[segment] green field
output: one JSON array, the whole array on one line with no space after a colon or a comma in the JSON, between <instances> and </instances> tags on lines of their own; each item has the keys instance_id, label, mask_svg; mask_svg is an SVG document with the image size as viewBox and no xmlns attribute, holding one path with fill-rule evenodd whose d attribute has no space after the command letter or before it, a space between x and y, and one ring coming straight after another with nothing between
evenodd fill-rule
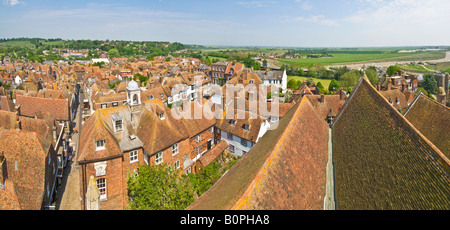
<instances>
[{"instance_id":1,"label":"green field","mask_svg":"<svg viewBox=\"0 0 450 230\"><path fill-rule=\"evenodd\" d=\"M315 83L321 82L321 84L325 87L323 88L328 89L329 85L331 81L332 80L326 79L312 78ZM303 82L303 81L308 78L306 77L294 76L288 76L288 81L292 79L296 80L294 81L299 81L299 80Z\"/></svg>"},{"instance_id":2,"label":"green field","mask_svg":"<svg viewBox=\"0 0 450 230\"><path fill-rule=\"evenodd\" d=\"M320 58L288 59L280 59L276 60L276 64L280 66L286 64L296 67L307 68L311 65L318 63L325 65L331 65L351 63L366 62L370 61L372 62L405 61L423 61L427 60L440 59L445 57L445 51L441 51L419 52L413 54L409 53L396 53L390 52L382 53L384 52L377 53L365 51L359 52L347 52L349 53L341 52L336 53L330 52L330 54L334 57Z\"/></svg>"},{"instance_id":3,"label":"green field","mask_svg":"<svg viewBox=\"0 0 450 230\"><path fill-rule=\"evenodd\" d=\"M34 46L30 41L7 41L5 42L0 42L0 47L25 47L33 49L35 48L35 44Z\"/></svg>"},{"instance_id":4,"label":"green field","mask_svg":"<svg viewBox=\"0 0 450 230\"><path fill-rule=\"evenodd\" d=\"M412 64L405 65L401 65L399 64L395 66L399 67L399 68L404 71L418 73L423 73L432 72L432 71L425 69L423 66L419 65L410 65Z\"/></svg>"},{"instance_id":5,"label":"green field","mask_svg":"<svg viewBox=\"0 0 450 230\"><path fill-rule=\"evenodd\" d=\"M442 72L450 72L450 62L440 62L442 63L438 63L435 65L424 65L429 69L434 70Z\"/></svg>"}]
</instances>

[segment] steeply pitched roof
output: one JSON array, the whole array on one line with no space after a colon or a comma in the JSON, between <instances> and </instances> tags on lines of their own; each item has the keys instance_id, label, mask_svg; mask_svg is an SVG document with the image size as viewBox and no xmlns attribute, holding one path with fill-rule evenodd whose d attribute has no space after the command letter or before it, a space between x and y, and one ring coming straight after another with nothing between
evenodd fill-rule
<instances>
[{"instance_id":1,"label":"steeply pitched roof","mask_svg":"<svg viewBox=\"0 0 450 230\"><path fill-rule=\"evenodd\" d=\"M101 110L97 110L94 114L92 114L89 118L83 125L81 133L79 150L78 157L79 162L86 160L87 161L104 159L105 158L118 156L122 155L122 151L119 144L117 139L114 136L113 132L109 126L104 121L101 116ZM101 140L105 140L105 149L103 150L96 151L96 142Z\"/></svg>"},{"instance_id":2,"label":"steeply pitched roof","mask_svg":"<svg viewBox=\"0 0 450 230\"><path fill-rule=\"evenodd\" d=\"M15 106L13 102L14 101L12 101L5 96L0 96L0 110L12 112L16 111L15 110Z\"/></svg>"},{"instance_id":3,"label":"steeply pitched roof","mask_svg":"<svg viewBox=\"0 0 450 230\"><path fill-rule=\"evenodd\" d=\"M323 120L327 120L327 116L331 116L335 117L346 101L341 99L340 95L324 95L324 100L325 101L321 102L321 95L306 95L306 96L310 101L312 105L316 111Z\"/></svg>"},{"instance_id":4,"label":"steeply pitched roof","mask_svg":"<svg viewBox=\"0 0 450 230\"><path fill-rule=\"evenodd\" d=\"M423 134L447 156L447 158L450 158L450 108L447 107L429 98L422 93L420 93L414 102L405 113L405 117Z\"/></svg>"},{"instance_id":5,"label":"steeply pitched roof","mask_svg":"<svg viewBox=\"0 0 450 230\"><path fill-rule=\"evenodd\" d=\"M211 210L228 209L261 209L265 210L274 209L278 210L293 209L323 209L323 200L325 195L328 128L327 124L316 113L306 98L296 104L280 121L277 129L268 131L256 145L238 162L207 192L187 209Z\"/></svg>"},{"instance_id":6,"label":"steeply pitched roof","mask_svg":"<svg viewBox=\"0 0 450 230\"><path fill-rule=\"evenodd\" d=\"M450 209L450 162L448 158L395 109L388 102L370 83L367 78L362 78L339 113L333 125L333 158L335 177L336 209Z\"/></svg>"},{"instance_id":7,"label":"steeply pitched roof","mask_svg":"<svg viewBox=\"0 0 450 230\"><path fill-rule=\"evenodd\" d=\"M20 105L20 115L23 116L34 117L37 115L38 117L42 116L46 113L48 113L54 118L58 120L69 120L69 111L68 104L69 102L65 99L51 99L47 98L31 97L27 96L17 95L16 98L16 105Z\"/></svg>"},{"instance_id":8,"label":"steeply pitched roof","mask_svg":"<svg viewBox=\"0 0 450 230\"><path fill-rule=\"evenodd\" d=\"M228 109L226 113L231 115L227 115L222 119L218 119L216 123L216 127L223 131L227 132L244 139L256 143L261 126L262 123L265 122L265 119L257 114L250 113L242 110L237 110L239 109L234 110L234 114L231 114L232 110ZM243 129L244 124L248 126L248 130ZM233 117L232 119L228 119L228 117ZM240 117L241 113L244 117ZM234 121L234 124L230 123Z\"/></svg>"},{"instance_id":9,"label":"steeply pitched roof","mask_svg":"<svg viewBox=\"0 0 450 230\"><path fill-rule=\"evenodd\" d=\"M156 114L151 112L145 109L141 116L138 130L137 135L143 143L144 148L149 154L153 154L163 150L184 139L189 137L179 131L179 127L173 125L165 120L161 120ZM165 119L170 119L170 116L167 114Z\"/></svg>"},{"instance_id":10,"label":"steeply pitched roof","mask_svg":"<svg viewBox=\"0 0 450 230\"><path fill-rule=\"evenodd\" d=\"M402 93L400 89L394 89L392 90L380 91L380 94L384 97L397 109L404 109L408 107L408 101L404 93Z\"/></svg>"},{"instance_id":11,"label":"steeply pitched roof","mask_svg":"<svg viewBox=\"0 0 450 230\"><path fill-rule=\"evenodd\" d=\"M6 157L8 177L7 178L6 191L0 190L0 209L14 209L37 210L41 208L43 196L45 179L45 167L47 154L51 145L44 140L38 137L36 133L14 130L0 129L0 150Z\"/></svg>"}]
</instances>

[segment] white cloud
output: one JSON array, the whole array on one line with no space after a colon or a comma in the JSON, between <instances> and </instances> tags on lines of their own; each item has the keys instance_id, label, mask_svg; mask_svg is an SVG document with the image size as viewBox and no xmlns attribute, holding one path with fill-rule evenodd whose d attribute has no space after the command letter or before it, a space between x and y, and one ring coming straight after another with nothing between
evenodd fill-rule
<instances>
[{"instance_id":1,"label":"white cloud","mask_svg":"<svg viewBox=\"0 0 450 230\"><path fill-rule=\"evenodd\" d=\"M310 23L319 24L329 26L339 26L339 24L338 22L327 18L326 16L322 15L311 15L309 16L303 17L303 16L292 18L287 17L287 21L307 22Z\"/></svg>"},{"instance_id":2,"label":"white cloud","mask_svg":"<svg viewBox=\"0 0 450 230\"><path fill-rule=\"evenodd\" d=\"M308 1L300 0L295 0L296 3L300 4L300 8L305 11L311 10L313 9L313 5Z\"/></svg>"},{"instance_id":3,"label":"white cloud","mask_svg":"<svg viewBox=\"0 0 450 230\"><path fill-rule=\"evenodd\" d=\"M24 4L24 3L18 0L2 0L2 5L10 6L14 6L20 4Z\"/></svg>"},{"instance_id":4,"label":"white cloud","mask_svg":"<svg viewBox=\"0 0 450 230\"><path fill-rule=\"evenodd\" d=\"M258 8L263 7L267 7L272 6L277 4L279 2L273 1L240 1L236 3L244 7L249 8L257 7Z\"/></svg>"},{"instance_id":5,"label":"white cloud","mask_svg":"<svg viewBox=\"0 0 450 230\"><path fill-rule=\"evenodd\" d=\"M446 29L450 20L450 15L448 11L450 8L450 1L446 0L429 0L425 1L413 0L359 0L359 9L355 14L345 18L342 22L347 22L348 27L352 26L362 28L359 32L363 34L368 38L379 43L411 45L447 45L450 31Z\"/></svg>"}]
</instances>

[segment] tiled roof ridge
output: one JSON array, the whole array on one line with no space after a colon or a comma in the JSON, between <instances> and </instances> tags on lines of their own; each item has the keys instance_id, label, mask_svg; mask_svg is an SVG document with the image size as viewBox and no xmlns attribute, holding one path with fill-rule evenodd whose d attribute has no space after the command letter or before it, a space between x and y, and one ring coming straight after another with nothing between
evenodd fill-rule
<instances>
[{"instance_id":1,"label":"tiled roof ridge","mask_svg":"<svg viewBox=\"0 0 450 230\"><path fill-rule=\"evenodd\" d=\"M239 199L233 206L230 210L239 210L246 204L247 200L251 195L254 189L260 182L263 176L267 171L268 168L276 157L277 157L276 150L278 150L286 137L286 136L290 129L294 126L292 122L290 122L284 130L280 136L275 146L272 150L269 156L268 156L253 180L248 186L242 195ZM310 103L307 99L303 98L300 102L295 112L295 113L291 119L291 121L297 117L302 106L307 102L312 107Z\"/></svg>"},{"instance_id":2,"label":"tiled roof ridge","mask_svg":"<svg viewBox=\"0 0 450 230\"><path fill-rule=\"evenodd\" d=\"M364 76L362 76L358 82L355 86L355 87L352 91L351 95L349 96L344 104L337 115L331 127L333 128L334 126L337 122L342 114L346 109L351 100L356 93L364 79L369 80Z\"/></svg>"},{"instance_id":3,"label":"tiled roof ridge","mask_svg":"<svg viewBox=\"0 0 450 230\"><path fill-rule=\"evenodd\" d=\"M381 97L386 104L390 106L388 107L395 111L394 113L403 121L411 128L413 132L419 136L448 166L450 166L450 159L445 156L439 148L438 148L419 131L414 125L410 122L396 109L390 105L386 98L382 96L380 92L375 89L369 81L367 77L363 76L358 83L358 85L354 90L341 111L342 112L344 111L347 103L351 101L352 97L356 94L357 90L364 80L368 86L369 90L376 93L379 97ZM340 117L337 117L336 119L336 120ZM332 125L334 126L336 122ZM340 114L337 116L340 116L341 112Z\"/></svg>"},{"instance_id":4,"label":"tiled roof ridge","mask_svg":"<svg viewBox=\"0 0 450 230\"><path fill-rule=\"evenodd\" d=\"M104 126L104 127L107 131L110 136L112 137L115 142L116 142L117 146L121 146L119 144L119 142L115 136L113 132L101 115L100 113L96 116L98 116L99 121L96 122L103 126Z\"/></svg>"},{"instance_id":5,"label":"tiled roof ridge","mask_svg":"<svg viewBox=\"0 0 450 230\"><path fill-rule=\"evenodd\" d=\"M404 114L405 117L406 115L410 110L413 106L420 98L421 97L442 107L448 110L450 109L450 108L441 103L439 103L439 102L432 99L427 96L421 91L419 94L414 100L408 108L406 112Z\"/></svg>"}]
</instances>

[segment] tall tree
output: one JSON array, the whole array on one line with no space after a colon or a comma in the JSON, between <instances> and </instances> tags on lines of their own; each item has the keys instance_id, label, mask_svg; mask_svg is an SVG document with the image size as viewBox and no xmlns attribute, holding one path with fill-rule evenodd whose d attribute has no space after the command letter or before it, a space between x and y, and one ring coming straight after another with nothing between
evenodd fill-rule
<instances>
[{"instance_id":1,"label":"tall tree","mask_svg":"<svg viewBox=\"0 0 450 230\"><path fill-rule=\"evenodd\" d=\"M129 175L127 180L130 199L129 208L133 210L183 210L195 200L193 191L192 190L192 186L189 179L185 177L181 178L178 177L179 173L166 165L150 166L143 165L139 169L139 175Z\"/></svg>"},{"instance_id":2,"label":"tall tree","mask_svg":"<svg viewBox=\"0 0 450 230\"><path fill-rule=\"evenodd\" d=\"M335 91L339 89L339 87L340 87L338 82L334 79L332 79L329 85L328 91L330 92L330 93Z\"/></svg>"},{"instance_id":3,"label":"tall tree","mask_svg":"<svg viewBox=\"0 0 450 230\"><path fill-rule=\"evenodd\" d=\"M340 80L341 84L342 87L347 88L354 87L358 81L361 75L360 76L359 71L353 70L349 72L348 72L341 76Z\"/></svg>"},{"instance_id":4,"label":"tall tree","mask_svg":"<svg viewBox=\"0 0 450 230\"><path fill-rule=\"evenodd\" d=\"M390 76L391 76L398 73L400 71L401 71L399 67L397 66L389 66L386 73Z\"/></svg>"},{"instance_id":5,"label":"tall tree","mask_svg":"<svg viewBox=\"0 0 450 230\"><path fill-rule=\"evenodd\" d=\"M375 86L377 84L378 80L378 74L376 70L372 69L366 69L365 72L366 75L373 86Z\"/></svg>"},{"instance_id":6,"label":"tall tree","mask_svg":"<svg viewBox=\"0 0 450 230\"><path fill-rule=\"evenodd\" d=\"M423 88L430 94L436 94L437 92L438 87L437 86L437 82L432 73L425 73L423 77L424 79L422 83Z\"/></svg>"}]
</instances>

